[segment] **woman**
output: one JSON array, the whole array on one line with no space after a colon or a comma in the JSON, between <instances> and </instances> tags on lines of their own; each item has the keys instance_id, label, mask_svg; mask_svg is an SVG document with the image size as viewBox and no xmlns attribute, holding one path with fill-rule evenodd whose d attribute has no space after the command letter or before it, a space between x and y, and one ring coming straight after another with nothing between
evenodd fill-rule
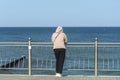
<instances>
[{"instance_id":1,"label":"woman","mask_svg":"<svg viewBox=\"0 0 120 80\"><path fill-rule=\"evenodd\" d=\"M55 32L54 34L53 32L52 39L53 45L53 49L55 54L56 62L56 75L57 77L61 77L62 76L61 73L62 75L63 66L65 58L65 54L66 50L65 44L67 44L67 37L65 33L63 32L63 28L60 26L58 26Z\"/></svg>"}]
</instances>

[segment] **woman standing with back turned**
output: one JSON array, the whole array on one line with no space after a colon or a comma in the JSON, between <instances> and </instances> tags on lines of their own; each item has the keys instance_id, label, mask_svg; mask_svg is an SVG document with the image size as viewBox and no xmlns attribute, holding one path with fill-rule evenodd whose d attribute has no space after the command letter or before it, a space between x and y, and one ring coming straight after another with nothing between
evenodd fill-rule
<instances>
[{"instance_id":1,"label":"woman standing with back turned","mask_svg":"<svg viewBox=\"0 0 120 80\"><path fill-rule=\"evenodd\" d=\"M53 32L52 39L51 37L53 44L53 49L55 54L56 62L56 76L58 77L62 77L62 74L61 76L62 72L65 58L66 49L65 45L67 44L67 37L65 33L63 32L63 28L60 26L58 26L55 32L54 34Z\"/></svg>"}]
</instances>

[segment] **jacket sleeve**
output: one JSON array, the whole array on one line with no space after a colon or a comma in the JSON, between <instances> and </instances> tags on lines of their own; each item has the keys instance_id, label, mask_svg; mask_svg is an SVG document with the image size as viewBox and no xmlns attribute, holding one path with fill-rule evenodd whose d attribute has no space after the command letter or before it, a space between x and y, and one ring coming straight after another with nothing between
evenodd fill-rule
<instances>
[{"instance_id":1,"label":"jacket sleeve","mask_svg":"<svg viewBox=\"0 0 120 80\"><path fill-rule=\"evenodd\" d=\"M66 34L64 34L64 41L66 45L68 41Z\"/></svg>"},{"instance_id":2,"label":"jacket sleeve","mask_svg":"<svg viewBox=\"0 0 120 80\"><path fill-rule=\"evenodd\" d=\"M53 44L54 42L54 32L51 37L51 40Z\"/></svg>"}]
</instances>

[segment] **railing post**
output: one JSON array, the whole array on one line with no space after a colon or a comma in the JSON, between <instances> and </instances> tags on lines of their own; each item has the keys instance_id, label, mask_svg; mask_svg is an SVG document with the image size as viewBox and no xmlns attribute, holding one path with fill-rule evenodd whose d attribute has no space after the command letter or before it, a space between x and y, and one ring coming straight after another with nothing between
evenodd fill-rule
<instances>
[{"instance_id":1,"label":"railing post","mask_svg":"<svg viewBox=\"0 0 120 80\"><path fill-rule=\"evenodd\" d=\"M99 39L95 38L95 76L98 76L98 40Z\"/></svg>"},{"instance_id":2,"label":"railing post","mask_svg":"<svg viewBox=\"0 0 120 80\"><path fill-rule=\"evenodd\" d=\"M32 72L31 69L32 71L31 64L31 48L32 50L31 43L31 38L29 38L28 45L28 73L30 77Z\"/></svg>"}]
</instances>

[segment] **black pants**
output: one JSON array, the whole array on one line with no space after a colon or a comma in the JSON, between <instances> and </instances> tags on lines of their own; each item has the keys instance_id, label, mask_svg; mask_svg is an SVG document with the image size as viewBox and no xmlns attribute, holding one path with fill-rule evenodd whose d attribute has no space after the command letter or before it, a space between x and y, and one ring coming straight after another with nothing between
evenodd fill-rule
<instances>
[{"instance_id":1,"label":"black pants","mask_svg":"<svg viewBox=\"0 0 120 80\"><path fill-rule=\"evenodd\" d=\"M55 56L56 60L56 73L62 73L64 63L65 57L65 55L66 49L54 49Z\"/></svg>"}]
</instances>

